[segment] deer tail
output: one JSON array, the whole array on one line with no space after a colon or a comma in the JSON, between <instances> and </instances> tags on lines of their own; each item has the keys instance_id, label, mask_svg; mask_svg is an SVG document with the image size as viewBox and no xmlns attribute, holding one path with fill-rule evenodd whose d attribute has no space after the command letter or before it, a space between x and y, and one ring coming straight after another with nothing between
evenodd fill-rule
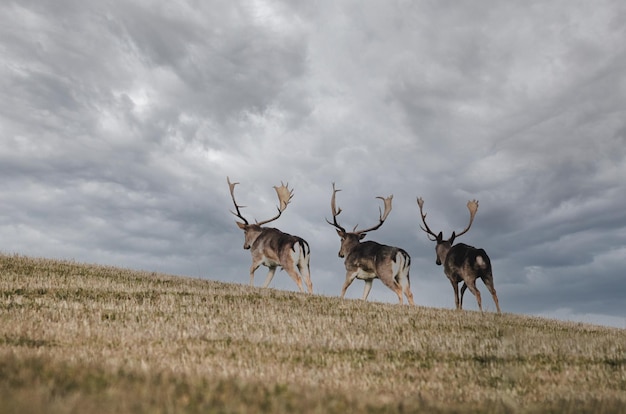
<instances>
[{"instance_id":1,"label":"deer tail","mask_svg":"<svg viewBox=\"0 0 626 414\"><path fill-rule=\"evenodd\" d=\"M483 249L478 249L476 252L475 259L475 263L477 267L481 269L486 270L490 268L490 262L489 258L486 253Z\"/></svg>"}]
</instances>

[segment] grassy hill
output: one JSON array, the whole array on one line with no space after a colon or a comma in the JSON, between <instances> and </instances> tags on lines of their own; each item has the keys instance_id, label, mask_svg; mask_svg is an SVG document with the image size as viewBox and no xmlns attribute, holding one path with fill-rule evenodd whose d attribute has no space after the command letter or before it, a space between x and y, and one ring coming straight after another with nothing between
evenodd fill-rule
<instances>
[{"instance_id":1,"label":"grassy hill","mask_svg":"<svg viewBox=\"0 0 626 414\"><path fill-rule=\"evenodd\" d=\"M334 298L69 262L0 255L0 413L46 412L50 413L191 412L303 413L504 412L582 412L606 413L626 411L626 330L512 315L403 306Z\"/></svg>"}]
</instances>

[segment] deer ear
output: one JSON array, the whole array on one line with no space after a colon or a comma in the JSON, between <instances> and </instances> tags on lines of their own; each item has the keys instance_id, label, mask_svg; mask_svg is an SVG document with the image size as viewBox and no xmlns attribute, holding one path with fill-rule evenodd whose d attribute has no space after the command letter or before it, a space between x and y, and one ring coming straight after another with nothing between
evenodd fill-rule
<instances>
[{"instance_id":1,"label":"deer ear","mask_svg":"<svg viewBox=\"0 0 626 414\"><path fill-rule=\"evenodd\" d=\"M363 233L359 235L359 240L361 240L366 237L366 233Z\"/></svg>"},{"instance_id":2,"label":"deer ear","mask_svg":"<svg viewBox=\"0 0 626 414\"><path fill-rule=\"evenodd\" d=\"M336 229L337 234L342 238L346 235L345 234L342 230Z\"/></svg>"},{"instance_id":3,"label":"deer ear","mask_svg":"<svg viewBox=\"0 0 626 414\"><path fill-rule=\"evenodd\" d=\"M456 236L455 232L453 231L450 240L449 238L449 242L452 244L453 243Z\"/></svg>"},{"instance_id":4,"label":"deer ear","mask_svg":"<svg viewBox=\"0 0 626 414\"><path fill-rule=\"evenodd\" d=\"M443 233L441 232L440 231L436 238L437 243L441 243L443 239Z\"/></svg>"},{"instance_id":5,"label":"deer ear","mask_svg":"<svg viewBox=\"0 0 626 414\"><path fill-rule=\"evenodd\" d=\"M245 230L247 226L246 224L236 221L236 223L240 229Z\"/></svg>"}]
</instances>

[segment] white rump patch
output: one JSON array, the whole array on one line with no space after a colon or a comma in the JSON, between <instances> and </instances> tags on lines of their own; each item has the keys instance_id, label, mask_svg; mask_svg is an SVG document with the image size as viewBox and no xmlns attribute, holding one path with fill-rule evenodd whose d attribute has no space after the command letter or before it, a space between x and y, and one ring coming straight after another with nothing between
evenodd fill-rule
<instances>
[{"instance_id":1,"label":"white rump patch","mask_svg":"<svg viewBox=\"0 0 626 414\"><path fill-rule=\"evenodd\" d=\"M307 255L308 253L305 244L304 246L296 242L290 250L291 257L293 261L294 266L298 268L298 265L303 266L308 266Z\"/></svg>"},{"instance_id":2,"label":"white rump patch","mask_svg":"<svg viewBox=\"0 0 626 414\"><path fill-rule=\"evenodd\" d=\"M402 279L406 277L407 270L406 265L406 259L402 253L398 251L395 261L392 262L392 273L394 277L398 276Z\"/></svg>"},{"instance_id":3,"label":"white rump patch","mask_svg":"<svg viewBox=\"0 0 626 414\"><path fill-rule=\"evenodd\" d=\"M482 256L477 256L476 258L476 262L479 266L484 267L485 265L485 264L484 260Z\"/></svg>"},{"instance_id":4,"label":"white rump patch","mask_svg":"<svg viewBox=\"0 0 626 414\"><path fill-rule=\"evenodd\" d=\"M290 252L292 257L293 263L297 263L300 261L300 257L302 256L304 252L303 252L299 243L294 243L293 247Z\"/></svg>"}]
</instances>

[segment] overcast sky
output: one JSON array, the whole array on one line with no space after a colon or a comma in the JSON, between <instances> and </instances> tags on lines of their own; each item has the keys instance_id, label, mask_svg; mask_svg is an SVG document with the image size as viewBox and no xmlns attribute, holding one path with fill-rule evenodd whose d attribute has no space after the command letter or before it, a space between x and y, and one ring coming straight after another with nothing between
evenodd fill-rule
<instances>
[{"instance_id":1,"label":"overcast sky","mask_svg":"<svg viewBox=\"0 0 626 414\"><path fill-rule=\"evenodd\" d=\"M424 197L429 226L447 237L468 225L467 200L478 199L481 203L471 230L457 241L485 248L493 262L495 284L503 311L626 327L626 3L620 0L481 1L199 1L8 0L0 4L0 252L65 259L247 284L251 255L242 249L244 235L235 224L226 176L239 183L235 194L249 220L263 220L275 215L276 195L272 187L283 181L295 189L292 203L272 226L307 239L312 251L311 269L315 294L338 296L345 276L338 235L328 223L333 181L342 191L337 196L344 228L375 225L381 202L374 197L393 195L393 210L384 225L365 239L404 248L412 256L411 283L417 305L454 308L453 291L440 266L435 265L434 243L421 231L416 196ZM396 295L376 280L369 299L396 303ZM296 286L283 270L274 276L273 289L297 290ZM364 283L356 280L346 296L360 299ZM495 306L481 281L484 309L494 312ZM262 285L267 269L258 269L255 284ZM477 309L475 299L468 291L466 309Z\"/></svg>"}]
</instances>

